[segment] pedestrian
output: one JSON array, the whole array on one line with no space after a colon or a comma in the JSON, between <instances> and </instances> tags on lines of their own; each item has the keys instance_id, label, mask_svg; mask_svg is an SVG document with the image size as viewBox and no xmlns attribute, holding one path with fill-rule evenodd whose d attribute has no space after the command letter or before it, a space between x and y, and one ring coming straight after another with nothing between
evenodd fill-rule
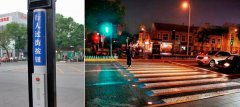
<instances>
[{"instance_id":1,"label":"pedestrian","mask_svg":"<svg viewBox=\"0 0 240 107\"><path fill-rule=\"evenodd\" d=\"M132 59L132 51L130 47L128 47L126 51L127 57L127 63L128 67L131 67Z\"/></svg>"}]
</instances>

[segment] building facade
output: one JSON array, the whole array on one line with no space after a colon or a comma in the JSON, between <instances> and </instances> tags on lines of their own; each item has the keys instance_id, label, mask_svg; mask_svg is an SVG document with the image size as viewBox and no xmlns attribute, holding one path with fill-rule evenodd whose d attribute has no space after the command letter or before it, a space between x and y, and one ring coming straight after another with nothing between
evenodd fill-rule
<instances>
[{"instance_id":1,"label":"building facade","mask_svg":"<svg viewBox=\"0 0 240 107\"><path fill-rule=\"evenodd\" d=\"M209 35L206 41L200 41L199 38L200 38L197 32L199 31L200 27L191 26L190 30L189 43L189 52L191 55L195 55L199 52L201 51L205 52L213 50L219 50L226 51L230 52L234 54L239 54L240 52L240 42L238 38L237 31L238 27L235 25L232 25L228 26L224 26L226 27L218 26L212 26L208 28L209 30ZM154 44L160 44L160 49L161 53L170 53L174 52L176 54L186 54L188 37L188 26L186 25L169 24L163 23L154 23L152 24L151 33L151 43ZM175 36L173 36L173 32L175 32ZM233 41L231 45L231 40Z\"/></svg>"},{"instance_id":2,"label":"building facade","mask_svg":"<svg viewBox=\"0 0 240 107\"><path fill-rule=\"evenodd\" d=\"M5 26L10 23L14 23L12 22L22 24L27 26L27 15L23 13L19 12L11 12L13 13L1 14L0 15L0 31L4 30ZM15 41L11 41L10 45L9 46L9 56L12 57L19 57L17 56L16 55L15 46L14 48ZM6 51L7 50L3 50L0 46L0 57L5 57L7 56ZM27 52L26 51L26 49L24 49L25 52L24 52L19 53L19 56L26 56L23 54Z\"/></svg>"},{"instance_id":3,"label":"building facade","mask_svg":"<svg viewBox=\"0 0 240 107\"><path fill-rule=\"evenodd\" d=\"M160 51L163 53L171 53L172 51L175 53L181 54L182 53L186 53L187 48L188 32L188 26L182 25L171 24L161 23L153 23L152 28L151 35L152 43L155 44L160 44ZM193 39L197 37L195 33L197 31L197 27L191 27L189 39L189 52L193 51L194 49L194 45L196 41ZM175 37L173 37L173 32L175 32Z\"/></svg>"}]
</instances>

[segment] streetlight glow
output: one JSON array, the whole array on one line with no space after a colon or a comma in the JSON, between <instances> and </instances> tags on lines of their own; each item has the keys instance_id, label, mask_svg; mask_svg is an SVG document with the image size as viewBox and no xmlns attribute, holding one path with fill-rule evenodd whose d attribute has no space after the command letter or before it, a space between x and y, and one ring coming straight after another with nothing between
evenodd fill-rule
<instances>
[{"instance_id":1,"label":"streetlight glow","mask_svg":"<svg viewBox=\"0 0 240 107\"><path fill-rule=\"evenodd\" d=\"M237 32L238 30L236 27L234 31Z\"/></svg>"},{"instance_id":2,"label":"streetlight glow","mask_svg":"<svg viewBox=\"0 0 240 107\"><path fill-rule=\"evenodd\" d=\"M188 2L186 1L182 3L182 7L183 9L187 9L189 6Z\"/></svg>"}]
</instances>

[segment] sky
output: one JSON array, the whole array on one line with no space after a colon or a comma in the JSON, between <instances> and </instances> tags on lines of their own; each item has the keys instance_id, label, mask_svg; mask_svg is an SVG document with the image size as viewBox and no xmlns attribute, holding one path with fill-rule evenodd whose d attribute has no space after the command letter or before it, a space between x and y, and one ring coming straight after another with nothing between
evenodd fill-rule
<instances>
[{"instance_id":1,"label":"sky","mask_svg":"<svg viewBox=\"0 0 240 107\"><path fill-rule=\"evenodd\" d=\"M75 21L81 24L84 24L84 0L57 0L56 5L56 13L58 13L62 14L67 17L72 17L74 20ZM0 14L10 13L11 12L15 12L17 11L22 12L26 14L27 12L27 0L1 0L0 7Z\"/></svg>"},{"instance_id":2,"label":"sky","mask_svg":"<svg viewBox=\"0 0 240 107\"><path fill-rule=\"evenodd\" d=\"M124 18L126 25L126 29L131 33L137 33L138 27L141 23L145 25L150 29L153 22L169 23L176 24L181 24L188 25L188 10L185 10L181 8L181 4L184 0L122 0L122 4L124 5L126 9L126 13ZM193 24L196 26L198 26L208 22L213 25L222 25L226 22L236 23L240 24L240 0L190 0L191 8L191 25Z\"/></svg>"}]
</instances>

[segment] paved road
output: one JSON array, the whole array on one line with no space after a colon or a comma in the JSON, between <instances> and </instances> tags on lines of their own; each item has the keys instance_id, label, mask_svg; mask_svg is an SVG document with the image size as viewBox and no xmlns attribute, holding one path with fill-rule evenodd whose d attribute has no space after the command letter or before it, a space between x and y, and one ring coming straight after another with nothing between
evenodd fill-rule
<instances>
[{"instance_id":1,"label":"paved road","mask_svg":"<svg viewBox=\"0 0 240 107\"><path fill-rule=\"evenodd\" d=\"M4 63L0 65L0 106L3 107L28 107L28 93L27 72L27 63L25 62L19 62L15 63ZM57 77L56 75L57 81L57 103L58 107L83 107L84 105L84 63L57 63Z\"/></svg>"},{"instance_id":2,"label":"paved road","mask_svg":"<svg viewBox=\"0 0 240 107\"><path fill-rule=\"evenodd\" d=\"M240 83L231 81L223 74L206 70L194 68L185 67L181 65L169 64L171 63L157 62L145 61L143 62L134 62L132 68L128 68L124 75L127 75L125 79L129 80L135 93L142 98L143 98L147 105L152 106L167 106L171 105L170 107L174 106L179 107L211 107L215 106L224 107L235 107L240 106ZM121 64L123 65L126 63L124 62ZM197 99L199 101L193 101ZM184 104L183 102L188 102ZM237 93L239 94L232 94ZM181 103L183 104L177 104Z\"/></svg>"},{"instance_id":3,"label":"paved road","mask_svg":"<svg viewBox=\"0 0 240 107\"><path fill-rule=\"evenodd\" d=\"M116 66L116 62L111 63L111 62L91 62L87 63L86 64L86 98L86 107L134 107L139 105L138 99L134 95L128 83L125 79L120 72L121 68L118 68L118 66Z\"/></svg>"},{"instance_id":4,"label":"paved road","mask_svg":"<svg viewBox=\"0 0 240 107\"><path fill-rule=\"evenodd\" d=\"M125 62L119 62L121 63L113 62L114 63L106 62L102 63L96 62L86 63L86 105L89 107L101 106L108 107L116 106L120 107L124 107L147 106L157 106L180 107L240 107L240 85L239 81L229 79L227 75L220 73L211 71L206 69L202 69L191 67L186 67L182 65L178 65L170 63L155 61L146 60L144 61L133 62L133 66L130 68L125 67Z\"/></svg>"}]
</instances>

